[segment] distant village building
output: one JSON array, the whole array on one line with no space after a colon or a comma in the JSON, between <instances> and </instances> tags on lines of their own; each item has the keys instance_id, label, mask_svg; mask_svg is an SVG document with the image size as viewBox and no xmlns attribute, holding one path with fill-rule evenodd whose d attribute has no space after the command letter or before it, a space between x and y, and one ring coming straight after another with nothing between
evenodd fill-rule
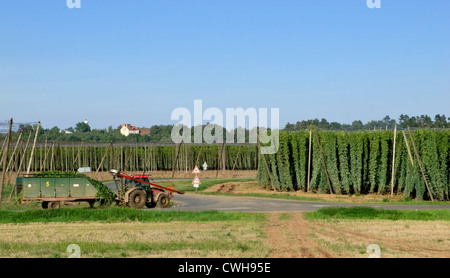
<instances>
[{"instance_id":1,"label":"distant village building","mask_svg":"<svg viewBox=\"0 0 450 278\"><path fill-rule=\"evenodd\" d=\"M140 129L140 134L143 135L149 135L150 133L150 129Z\"/></svg>"},{"instance_id":2,"label":"distant village building","mask_svg":"<svg viewBox=\"0 0 450 278\"><path fill-rule=\"evenodd\" d=\"M131 134L137 134L146 135L150 134L150 130L148 129L139 129L138 127L130 125L131 124L122 124L122 127L120 131L122 135L127 136L128 136Z\"/></svg>"},{"instance_id":3,"label":"distant village building","mask_svg":"<svg viewBox=\"0 0 450 278\"><path fill-rule=\"evenodd\" d=\"M139 134L139 129L135 126L129 125L131 124L122 124L122 127L120 131L122 135L127 136L129 136L131 134Z\"/></svg>"}]
</instances>

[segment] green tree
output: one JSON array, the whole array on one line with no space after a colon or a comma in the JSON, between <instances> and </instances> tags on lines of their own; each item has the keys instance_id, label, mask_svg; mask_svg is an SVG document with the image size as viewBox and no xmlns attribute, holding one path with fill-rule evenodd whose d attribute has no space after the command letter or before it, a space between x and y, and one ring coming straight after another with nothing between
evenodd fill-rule
<instances>
[{"instance_id":1,"label":"green tree","mask_svg":"<svg viewBox=\"0 0 450 278\"><path fill-rule=\"evenodd\" d=\"M82 122L80 122L76 124L75 131L78 132L84 133L92 131L91 130L91 129L89 125L89 124Z\"/></svg>"}]
</instances>

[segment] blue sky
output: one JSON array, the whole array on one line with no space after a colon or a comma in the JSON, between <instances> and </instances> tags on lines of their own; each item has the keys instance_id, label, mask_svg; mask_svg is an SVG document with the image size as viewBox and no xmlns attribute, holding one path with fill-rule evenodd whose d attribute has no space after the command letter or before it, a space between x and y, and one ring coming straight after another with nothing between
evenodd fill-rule
<instances>
[{"instance_id":1,"label":"blue sky","mask_svg":"<svg viewBox=\"0 0 450 278\"><path fill-rule=\"evenodd\" d=\"M450 0L381 0L381 9L368 9L365 0L82 0L80 9L68 9L65 0L0 0L0 121L14 117L15 122L41 121L45 128L57 127L66 128L88 118L92 128L115 127L125 122L140 126L177 123L169 118L174 108L185 107L193 111L194 99L202 99L204 108L217 107L225 112L225 108L279 108L281 128L288 122L317 118L344 123L382 119L386 114L397 120L399 115L444 114L450 118Z\"/></svg>"}]
</instances>

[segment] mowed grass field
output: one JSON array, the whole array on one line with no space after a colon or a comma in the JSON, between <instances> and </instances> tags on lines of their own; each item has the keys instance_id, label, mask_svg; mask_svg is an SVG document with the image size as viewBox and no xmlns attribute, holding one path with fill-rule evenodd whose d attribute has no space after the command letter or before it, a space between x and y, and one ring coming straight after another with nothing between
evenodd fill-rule
<instances>
[{"instance_id":1,"label":"mowed grass field","mask_svg":"<svg viewBox=\"0 0 450 278\"><path fill-rule=\"evenodd\" d=\"M388 258L417 257L450 257L450 212L441 210L421 211L391 211L368 208L348 208L324 209L310 213L243 213L210 211L200 212L167 211L159 210L138 210L123 208L92 209L86 208L66 208L58 210L29 209L25 210L0 210L0 257L17 258L65 258L71 255L71 250L67 251L68 245L75 244L79 246L82 258L178 258L266 258L270 257L281 258L366 258L371 254L366 252L369 245L376 244L380 249L380 256Z\"/></svg>"},{"instance_id":2,"label":"mowed grass field","mask_svg":"<svg viewBox=\"0 0 450 278\"><path fill-rule=\"evenodd\" d=\"M371 244L379 247L379 255L383 258L450 258L450 211L446 210L407 211L401 210L380 210L366 207L350 208L326 208L313 212L244 213L211 211L197 212L170 211L158 209L146 210L112 207L90 209L87 204L76 205L67 205L57 210L42 210L38 202L19 206L7 201L4 193L3 205L0 209L0 258L67 258L72 254L72 250L67 251L68 246L74 244L79 245L82 258L212 258L346 258L366 258L370 256L367 249ZM205 187L210 187L225 180L205 181ZM235 180L232 182L246 182L246 180ZM181 185L188 189L189 184Z\"/></svg>"},{"instance_id":3,"label":"mowed grass field","mask_svg":"<svg viewBox=\"0 0 450 278\"><path fill-rule=\"evenodd\" d=\"M265 221L265 215L259 214L208 212L186 212L151 210L138 210L123 208L92 209L86 208L65 208L67 209L50 210L0 211L0 257L34 257L55 258L66 257L71 254L65 251L69 245L74 244L79 245L82 257L104 257L109 258L128 257L265 257L269 251L268 247L261 243L264 238L263 228Z\"/></svg>"}]
</instances>

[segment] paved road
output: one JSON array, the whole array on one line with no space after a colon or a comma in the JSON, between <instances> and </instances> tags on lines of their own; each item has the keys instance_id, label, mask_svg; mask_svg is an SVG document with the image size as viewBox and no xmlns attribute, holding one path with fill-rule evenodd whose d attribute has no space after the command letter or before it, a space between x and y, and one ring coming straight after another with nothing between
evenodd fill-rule
<instances>
[{"instance_id":1,"label":"paved road","mask_svg":"<svg viewBox=\"0 0 450 278\"><path fill-rule=\"evenodd\" d=\"M250 197L228 196L206 195L192 193L182 195L174 194L172 201L180 204L180 206L172 207L167 209L173 210L190 211L205 211L210 210L225 211L248 212L276 212L299 211L314 211L324 207L343 207L368 206L376 208L397 209L406 209L410 210L419 209L450 209L450 205L384 205L376 205L341 203L312 202L262 198ZM112 182L104 184L115 190L115 184Z\"/></svg>"},{"instance_id":2,"label":"paved road","mask_svg":"<svg viewBox=\"0 0 450 278\"><path fill-rule=\"evenodd\" d=\"M175 210L192 211L217 210L222 211L253 212L270 212L303 211L314 211L324 207L343 207L368 206L376 208L397 209L450 209L450 205L369 205L365 204L337 203L298 201L273 199L265 198L256 198L250 197L203 195L190 194L180 195L174 194L173 201L181 204L180 207L170 208Z\"/></svg>"}]
</instances>

